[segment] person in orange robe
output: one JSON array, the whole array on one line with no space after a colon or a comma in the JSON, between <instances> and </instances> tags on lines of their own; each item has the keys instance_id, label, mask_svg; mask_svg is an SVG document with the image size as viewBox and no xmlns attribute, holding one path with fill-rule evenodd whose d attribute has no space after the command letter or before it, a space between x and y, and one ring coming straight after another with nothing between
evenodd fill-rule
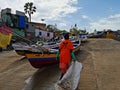
<instances>
[{"instance_id":1,"label":"person in orange robe","mask_svg":"<svg viewBox=\"0 0 120 90\"><path fill-rule=\"evenodd\" d=\"M70 64L71 57L71 53L73 49L73 45L71 41L69 39L69 35L67 32L64 36L64 40L60 43L59 48L59 53L60 53L59 57L60 65L59 63L59 68L60 68L62 73L60 79L61 79L66 72Z\"/></svg>"}]
</instances>

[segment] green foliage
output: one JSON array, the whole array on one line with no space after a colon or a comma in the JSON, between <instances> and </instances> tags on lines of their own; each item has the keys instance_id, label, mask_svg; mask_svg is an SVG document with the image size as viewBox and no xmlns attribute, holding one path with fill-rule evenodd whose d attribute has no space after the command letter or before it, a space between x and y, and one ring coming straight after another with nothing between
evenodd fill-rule
<instances>
[{"instance_id":1,"label":"green foliage","mask_svg":"<svg viewBox=\"0 0 120 90\"><path fill-rule=\"evenodd\" d=\"M68 32L65 30L57 30L56 33L60 34Z\"/></svg>"},{"instance_id":2,"label":"green foliage","mask_svg":"<svg viewBox=\"0 0 120 90\"><path fill-rule=\"evenodd\" d=\"M63 32L61 30L57 30L57 31L55 32L59 34Z\"/></svg>"},{"instance_id":3,"label":"green foliage","mask_svg":"<svg viewBox=\"0 0 120 90\"><path fill-rule=\"evenodd\" d=\"M78 30L79 34L83 34L86 33L86 30L82 30L80 29Z\"/></svg>"}]
</instances>

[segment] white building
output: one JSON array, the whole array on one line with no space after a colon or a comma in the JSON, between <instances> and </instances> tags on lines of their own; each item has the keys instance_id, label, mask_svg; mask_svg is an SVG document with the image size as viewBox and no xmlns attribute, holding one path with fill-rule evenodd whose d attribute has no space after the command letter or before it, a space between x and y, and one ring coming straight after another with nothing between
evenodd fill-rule
<instances>
[{"instance_id":1,"label":"white building","mask_svg":"<svg viewBox=\"0 0 120 90\"><path fill-rule=\"evenodd\" d=\"M38 36L41 37L45 38L47 40L51 39L52 37L53 39L53 32L49 32L44 30L35 29L35 36L38 37Z\"/></svg>"}]
</instances>

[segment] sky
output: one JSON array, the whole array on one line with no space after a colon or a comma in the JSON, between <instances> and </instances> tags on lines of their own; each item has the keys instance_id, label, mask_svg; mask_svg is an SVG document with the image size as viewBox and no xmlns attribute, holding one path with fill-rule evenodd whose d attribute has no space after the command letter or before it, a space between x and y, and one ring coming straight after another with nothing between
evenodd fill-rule
<instances>
[{"instance_id":1,"label":"sky","mask_svg":"<svg viewBox=\"0 0 120 90\"><path fill-rule=\"evenodd\" d=\"M107 30L108 29L116 30L120 29L120 0L13 0L15 1L9 0L0 0L0 9L10 8L12 9L12 13L15 13L16 10L23 11L24 13L24 7L25 3L29 2L33 2L35 7L37 8L35 13L32 16L32 21L35 22L43 22L43 23L55 25L56 24L58 29L64 30L64 29L68 31L72 26L73 28L76 23L79 30L80 29L86 29L87 32L92 32L96 29L97 31L101 31L105 29ZM41 19L43 19L46 21L41 21Z\"/></svg>"}]
</instances>

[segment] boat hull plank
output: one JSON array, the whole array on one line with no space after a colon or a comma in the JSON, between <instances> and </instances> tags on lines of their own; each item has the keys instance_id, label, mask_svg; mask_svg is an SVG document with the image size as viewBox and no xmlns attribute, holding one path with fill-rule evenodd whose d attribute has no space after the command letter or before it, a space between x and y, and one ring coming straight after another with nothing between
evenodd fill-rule
<instances>
[{"instance_id":1,"label":"boat hull plank","mask_svg":"<svg viewBox=\"0 0 120 90\"><path fill-rule=\"evenodd\" d=\"M58 60L56 60L56 54L55 53L53 54L36 54L30 53L32 54L26 54L26 56L33 67L38 68L39 68L50 65L57 63L58 63Z\"/></svg>"}]
</instances>

